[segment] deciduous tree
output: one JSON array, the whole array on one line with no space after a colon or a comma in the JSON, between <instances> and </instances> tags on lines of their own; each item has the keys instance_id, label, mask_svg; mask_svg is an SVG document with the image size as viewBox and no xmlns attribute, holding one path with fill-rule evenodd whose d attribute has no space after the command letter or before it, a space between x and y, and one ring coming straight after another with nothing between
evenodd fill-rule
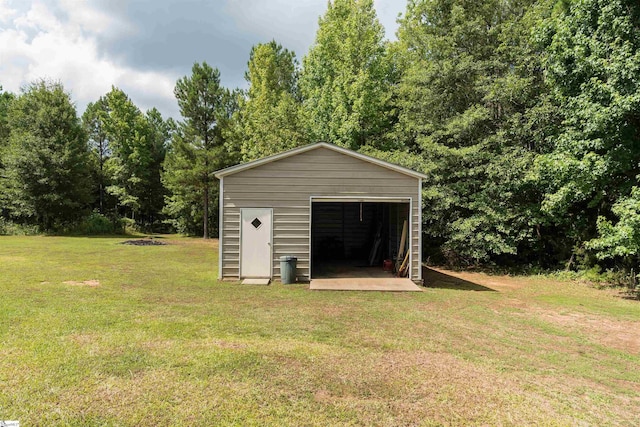
<instances>
[{"instance_id":1,"label":"deciduous tree","mask_svg":"<svg viewBox=\"0 0 640 427\"><path fill-rule=\"evenodd\" d=\"M239 108L234 118L232 129L232 144L239 149L243 161L252 160L286 150L307 143L301 122L297 63L294 53L272 41L268 43L255 45L252 49L245 77L250 86L245 97L241 98Z\"/></svg>"},{"instance_id":2,"label":"deciduous tree","mask_svg":"<svg viewBox=\"0 0 640 427\"><path fill-rule=\"evenodd\" d=\"M116 199L120 214L129 215L142 226L152 227L163 207L164 192L160 177L160 173L166 150L171 124L164 121L157 110L153 109L144 114L139 109L121 89L114 88L95 103L89 105L83 117L85 126L90 136L98 169L97 174L105 191L100 193L101 206L103 206L104 192Z\"/></svg>"},{"instance_id":3,"label":"deciduous tree","mask_svg":"<svg viewBox=\"0 0 640 427\"><path fill-rule=\"evenodd\" d=\"M537 162L538 184L544 191L543 209L560 227L569 230L573 245L579 249L599 232L600 237L591 244L601 258L630 255L635 257L638 243L630 242L638 237L637 223L634 218L638 197L638 177L640 173L640 3L630 0L585 0L558 2L549 18L541 22L537 32L541 44L545 49L545 68L549 86L553 89L553 101L562 115L562 126L552 135L554 142L553 151L539 158Z\"/></svg>"},{"instance_id":4,"label":"deciduous tree","mask_svg":"<svg viewBox=\"0 0 640 427\"><path fill-rule=\"evenodd\" d=\"M108 113L108 106L104 97L102 97L94 103L89 103L82 117L82 123L88 138L89 143L93 160L95 164L97 189L98 195L98 209L101 214L105 214L105 198L106 194L105 190L106 186L110 185L111 178L107 172L106 168L106 164L111 155L107 131L105 127L105 120Z\"/></svg>"},{"instance_id":5,"label":"deciduous tree","mask_svg":"<svg viewBox=\"0 0 640 427\"><path fill-rule=\"evenodd\" d=\"M407 149L423 157L421 168L429 177L424 184L424 211L426 240L442 248L452 261L473 263L505 255L514 255L531 241L536 219L535 198L526 182L527 172L540 147L530 125L528 114L544 91L540 70L528 36L531 22L526 20L526 11L533 1L505 2L490 0L479 2L466 0L442 1L411 0L400 23L398 43L394 50L399 51L402 79L395 91L395 103L399 112L399 120L393 132L393 138L402 141Z\"/></svg>"},{"instance_id":6,"label":"deciduous tree","mask_svg":"<svg viewBox=\"0 0 640 427\"><path fill-rule=\"evenodd\" d=\"M300 85L303 97L305 120L309 137L313 141L323 140L356 150L365 145L381 145L381 140L390 123L388 100L390 92L392 64L387 60L384 29L378 20L372 0L331 0L324 16L320 18L315 43L304 58Z\"/></svg>"},{"instance_id":7,"label":"deciduous tree","mask_svg":"<svg viewBox=\"0 0 640 427\"><path fill-rule=\"evenodd\" d=\"M7 116L10 133L8 146L3 157L5 180L4 191L8 209L12 218L18 221L35 224L47 230L74 223L85 213L90 201L89 151L86 136L83 130L74 105L60 83L41 80L27 86L20 95L10 105Z\"/></svg>"}]
</instances>

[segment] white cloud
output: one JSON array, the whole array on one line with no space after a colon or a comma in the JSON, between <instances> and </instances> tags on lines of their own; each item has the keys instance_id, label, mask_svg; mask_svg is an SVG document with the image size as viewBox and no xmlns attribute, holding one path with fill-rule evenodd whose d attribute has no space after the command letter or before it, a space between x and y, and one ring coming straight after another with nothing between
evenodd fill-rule
<instances>
[{"instance_id":1,"label":"white cloud","mask_svg":"<svg viewBox=\"0 0 640 427\"><path fill-rule=\"evenodd\" d=\"M7 0L0 0L0 23L5 24L11 21L17 12L17 10L11 7L10 8L9 1Z\"/></svg>"},{"instance_id":2,"label":"white cloud","mask_svg":"<svg viewBox=\"0 0 640 427\"><path fill-rule=\"evenodd\" d=\"M242 78L251 44L274 39L287 48L295 51L300 60L314 41L319 16L325 12L328 0L224 0L219 3L195 2L180 3L176 0L157 0L152 3L139 0L0 0L0 83L6 91L18 92L22 86L42 77L62 81L82 113L86 104L96 100L114 85L124 90L142 110L157 106L164 115L179 117L173 90L176 80L187 72L193 61L204 60L224 70L224 77L231 86L244 84ZM396 16L406 8L406 0L374 0L379 18L387 31L387 37L394 38ZM209 32L193 28L194 18L201 25L215 27L220 30Z\"/></svg>"},{"instance_id":3,"label":"white cloud","mask_svg":"<svg viewBox=\"0 0 640 427\"><path fill-rule=\"evenodd\" d=\"M40 1L33 2L27 11L13 13L13 28L0 28L0 74L4 90L16 92L22 86L41 77L61 81L77 103L81 114L87 103L96 100L114 85L125 91L140 108L144 110L156 105L166 114L176 115L173 87L178 76L162 72L138 70L118 63L114 60L100 55L95 35L109 30L115 26L125 30L128 26L83 3L66 0L57 3L68 16L68 21L63 21L56 15L51 7ZM0 9L8 5L0 2Z\"/></svg>"},{"instance_id":4,"label":"white cloud","mask_svg":"<svg viewBox=\"0 0 640 427\"><path fill-rule=\"evenodd\" d=\"M65 13L68 17L69 25L81 28L85 33L94 34L105 34L108 32L116 32L120 34L133 31L133 27L130 23L123 21L121 17L110 15L96 8L91 6L86 1L70 0L58 0L58 5Z\"/></svg>"}]
</instances>

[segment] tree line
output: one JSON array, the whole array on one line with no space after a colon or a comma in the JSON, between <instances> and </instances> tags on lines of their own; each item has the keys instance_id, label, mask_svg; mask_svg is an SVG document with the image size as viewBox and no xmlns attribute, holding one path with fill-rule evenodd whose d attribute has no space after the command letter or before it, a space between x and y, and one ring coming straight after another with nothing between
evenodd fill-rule
<instances>
[{"instance_id":1,"label":"tree line","mask_svg":"<svg viewBox=\"0 0 640 427\"><path fill-rule=\"evenodd\" d=\"M112 219L125 218L130 224L146 229L171 229L184 233L208 236L217 234L218 184L212 175L215 170L316 141L327 141L424 172L423 199L425 255L459 265L487 263L576 268L592 266L638 268L640 235L640 7L636 0L409 0L394 41L386 41L371 0L332 0L320 20L315 42L299 63L294 53L274 41L253 46L246 70L247 90L222 88L219 71L205 63L195 63L191 74L177 81L175 92L182 118L165 120L155 108L142 113L124 92L115 87L78 116L69 95L59 83L35 82L18 94L0 94L0 214L5 224L36 225L45 231L85 222L89 212Z\"/></svg>"}]
</instances>

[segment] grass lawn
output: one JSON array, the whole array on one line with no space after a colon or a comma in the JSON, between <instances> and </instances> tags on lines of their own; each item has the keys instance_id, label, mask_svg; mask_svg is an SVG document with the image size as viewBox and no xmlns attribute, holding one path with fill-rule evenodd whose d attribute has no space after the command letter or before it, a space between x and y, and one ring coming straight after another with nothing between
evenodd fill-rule
<instances>
[{"instance_id":1,"label":"grass lawn","mask_svg":"<svg viewBox=\"0 0 640 427\"><path fill-rule=\"evenodd\" d=\"M0 237L0 420L18 420L24 425L391 425L636 425L640 419L640 302L622 299L617 293L540 277L513 277L431 271L428 278L431 286L422 293L311 292L306 285L255 287L217 282L217 242L182 238L164 238L169 246L120 246L124 238Z\"/></svg>"}]
</instances>

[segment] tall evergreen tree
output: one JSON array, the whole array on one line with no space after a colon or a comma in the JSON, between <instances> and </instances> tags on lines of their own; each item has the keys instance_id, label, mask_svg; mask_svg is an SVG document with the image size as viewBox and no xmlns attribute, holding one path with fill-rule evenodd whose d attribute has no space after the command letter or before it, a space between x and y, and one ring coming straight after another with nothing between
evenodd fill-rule
<instances>
[{"instance_id":1,"label":"tall evergreen tree","mask_svg":"<svg viewBox=\"0 0 640 427\"><path fill-rule=\"evenodd\" d=\"M4 189L5 197L11 217L19 221L35 224L47 230L74 223L83 215L90 201L89 151L86 138L74 106L61 84L44 81L39 81L29 85L10 105L7 116L10 132L8 147L3 157L5 182Z\"/></svg>"},{"instance_id":2,"label":"tall evergreen tree","mask_svg":"<svg viewBox=\"0 0 640 427\"><path fill-rule=\"evenodd\" d=\"M227 155L224 147L223 130L228 124L233 103L231 94L220 85L220 72L204 62L193 64L191 76L186 76L177 81L174 91L183 119L172 141L165 165L164 182L171 193L167 198L166 212L184 224L189 224L188 218L202 218L202 233L204 238L208 239L212 227L216 227L217 210L213 209L217 193L217 184L212 173L225 165Z\"/></svg>"},{"instance_id":3,"label":"tall evergreen tree","mask_svg":"<svg viewBox=\"0 0 640 427\"><path fill-rule=\"evenodd\" d=\"M334 0L329 2L325 15L320 18L315 42L304 59L300 85L304 101L304 115L309 137L313 141L323 140L354 149L367 145L381 145L381 139L389 125L388 101L390 85L391 65L387 60L383 26L378 21L372 0Z\"/></svg>"}]
</instances>

